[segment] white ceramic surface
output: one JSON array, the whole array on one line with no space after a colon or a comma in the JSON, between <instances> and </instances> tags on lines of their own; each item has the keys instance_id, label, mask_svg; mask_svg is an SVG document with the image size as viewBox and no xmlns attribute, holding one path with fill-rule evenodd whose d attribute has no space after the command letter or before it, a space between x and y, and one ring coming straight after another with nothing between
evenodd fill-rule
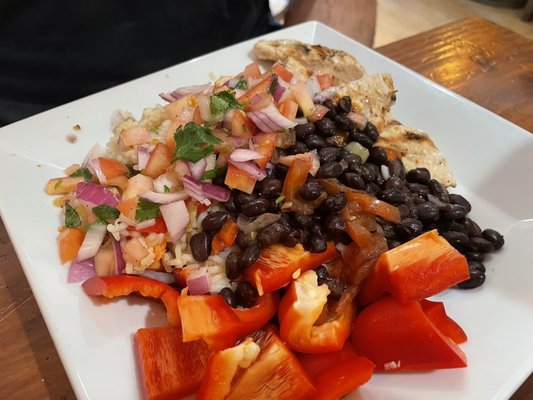
<instances>
[{"instance_id":1,"label":"white ceramic surface","mask_svg":"<svg viewBox=\"0 0 533 400\"><path fill-rule=\"evenodd\" d=\"M369 73L390 72L394 78L398 100L393 109L396 118L406 124L429 132L446 157L459 183L457 191L468 196L473 205L472 217L483 227L493 227L505 235L506 246L487 261L487 283L480 288L469 291L451 290L441 295L449 313L467 332L469 340L463 347L470 363L466 369L416 373L378 374L349 399L440 400L478 399L492 400L509 398L533 369L533 257L533 181L530 174L533 169L533 137L513 124L414 73L323 25L311 22L268 35L272 38L292 38L345 50L357 57ZM0 211L5 224L78 399L140 399L132 348L132 336L138 327L160 325L165 319L158 305L148 305L137 299L125 299L102 304L93 301L83 294L79 286L66 284L66 268L60 265L55 240L60 219L59 211L42 189L49 178L62 175L62 169L75 162L80 162L95 142L105 145L110 134L111 111L121 108L140 116L142 109L161 102L158 93L189 84L204 83L209 80L209 74L230 75L239 72L252 59L251 50L255 39L207 55L51 110L3 128L0 132ZM77 143L71 143L66 139L71 133L78 137ZM72 130L77 123L81 131Z\"/></svg>"}]
</instances>

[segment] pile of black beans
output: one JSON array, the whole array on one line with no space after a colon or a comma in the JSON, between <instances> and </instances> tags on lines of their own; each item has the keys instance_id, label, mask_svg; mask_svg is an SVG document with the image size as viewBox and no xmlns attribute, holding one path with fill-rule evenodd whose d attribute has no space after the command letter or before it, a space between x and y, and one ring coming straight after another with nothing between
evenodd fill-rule
<instances>
[{"instance_id":1,"label":"pile of black beans","mask_svg":"<svg viewBox=\"0 0 533 400\"><path fill-rule=\"evenodd\" d=\"M470 279L457 286L466 289L478 287L485 282L485 267L483 263L487 254L502 247L504 243L503 236L491 228L483 230L468 215L472 206L462 195L449 193L446 187L431 177L428 169L418 168L407 172L399 159L388 160L386 150L375 145L379 135L377 128L369 121L364 127L358 127L347 115L352 109L351 99L345 95L336 105L328 100L321 103L330 110L320 121L295 126L296 143L285 149L277 149L278 156L291 155L317 150L320 166L315 177L310 175L298 194L303 200L312 201L326 193L317 179L335 178L348 187L366 192L399 208L402 221L397 225L376 217L389 246L393 248L427 231L435 229L467 258L470 271ZM280 213L280 219L251 234L239 232L236 242L239 249L230 253L226 260L226 272L229 279L239 281L243 271L258 259L261 249L273 244L280 243L291 247L300 242L308 251L319 253L325 251L329 240L346 244L351 241L346 232L346 225L340 213L347 200L343 193L329 194L312 215L281 211L280 196L288 168L280 163L273 165L268 177L257 183L252 195L233 189L229 199L224 205L225 211L211 212L202 222L203 231L193 236L190 243L194 258L198 261L204 261L210 253L210 239L222 226L229 217L235 220L241 215L251 221L265 213ZM226 287L221 293L231 306L252 307L257 300L257 290L247 282L239 282L235 292ZM320 267L319 280L329 286L334 297L344 284L329 276L325 268ZM369 155L365 163L360 156L347 151L344 146L355 141L368 150ZM218 184L223 186L223 178L219 178ZM382 170L389 171L384 178Z\"/></svg>"}]
</instances>

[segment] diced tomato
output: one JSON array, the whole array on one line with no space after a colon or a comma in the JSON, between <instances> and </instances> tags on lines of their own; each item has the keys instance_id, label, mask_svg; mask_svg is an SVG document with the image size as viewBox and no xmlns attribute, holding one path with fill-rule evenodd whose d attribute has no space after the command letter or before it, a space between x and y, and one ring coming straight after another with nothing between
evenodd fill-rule
<instances>
[{"instance_id":1,"label":"diced tomato","mask_svg":"<svg viewBox=\"0 0 533 400\"><path fill-rule=\"evenodd\" d=\"M121 175L113 178L108 178L106 183L105 186L111 187L115 187L119 188L121 192L125 191L127 187L129 182L127 177L125 175Z\"/></svg>"},{"instance_id":2,"label":"diced tomato","mask_svg":"<svg viewBox=\"0 0 533 400\"><path fill-rule=\"evenodd\" d=\"M274 399L279 400L295 400L314 396L316 390L298 360L279 338L271 327L257 332L238 346L218 352L211 356L208 361L205 376L197 396L197 400L236 400L243 399L266 400Z\"/></svg>"},{"instance_id":3,"label":"diced tomato","mask_svg":"<svg viewBox=\"0 0 533 400\"><path fill-rule=\"evenodd\" d=\"M247 118L245 113L241 110L234 110L231 121L231 134L236 137L244 138L248 138L254 135L256 131L256 128L252 121Z\"/></svg>"},{"instance_id":4,"label":"diced tomato","mask_svg":"<svg viewBox=\"0 0 533 400\"><path fill-rule=\"evenodd\" d=\"M128 185L126 189L122 195L122 200L127 200L133 197L137 196L141 193L154 190L154 184L152 178L143 174L137 174L128 179Z\"/></svg>"},{"instance_id":5,"label":"diced tomato","mask_svg":"<svg viewBox=\"0 0 533 400\"><path fill-rule=\"evenodd\" d=\"M188 342L183 342L181 329L177 327L164 327L160 328L139 329L134 337L134 343L136 359L146 400L169 400L182 398L193 394L199 389L210 352L206 343L200 340Z\"/></svg>"},{"instance_id":6,"label":"diced tomato","mask_svg":"<svg viewBox=\"0 0 533 400\"><path fill-rule=\"evenodd\" d=\"M120 135L119 144L122 149L150 142L152 138L150 131L146 128L142 126L133 126L121 132Z\"/></svg>"},{"instance_id":7,"label":"diced tomato","mask_svg":"<svg viewBox=\"0 0 533 400\"><path fill-rule=\"evenodd\" d=\"M277 137L276 133L260 133L262 134L257 134L252 138L254 145L254 150L259 153L263 155L264 157L255 161L260 168L265 168L268 163L272 157L274 151L276 146Z\"/></svg>"},{"instance_id":8,"label":"diced tomato","mask_svg":"<svg viewBox=\"0 0 533 400\"><path fill-rule=\"evenodd\" d=\"M298 104L294 101L290 99L286 99L286 100L279 104L279 109L281 114L290 120L293 121L297 118L296 117L298 109Z\"/></svg>"},{"instance_id":9,"label":"diced tomato","mask_svg":"<svg viewBox=\"0 0 533 400\"><path fill-rule=\"evenodd\" d=\"M259 66L256 62L252 62L252 63L246 66L243 72L243 78L246 79L251 78L256 79L260 77L261 75L261 71Z\"/></svg>"},{"instance_id":10,"label":"diced tomato","mask_svg":"<svg viewBox=\"0 0 533 400\"><path fill-rule=\"evenodd\" d=\"M314 400L337 400L357 389L357 388L370 380L375 366L368 358L360 356L355 352L351 344L348 340L340 351L318 354L299 354L298 357L303 367L311 379L318 392L311 398Z\"/></svg>"},{"instance_id":11,"label":"diced tomato","mask_svg":"<svg viewBox=\"0 0 533 400\"><path fill-rule=\"evenodd\" d=\"M230 218L226 222L218 232L213 236L211 248L211 255L216 255L221 251L227 248L232 246L237 236L239 229L237 223Z\"/></svg>"},{"instance_id":12,"label":"diced tomato","mask_svg":"<svg viewBox=\"0 0 533 400\"><path fill-rule=\"evenodd\" d=\"M138 293L144 297L157 299L162 301L165 306L169 325L176 326L180 326L180 317L178 305L179 292L170 286L161 282L151 279L142 277L127 275L114 275L116 276L93 277L83 282L82 286L85 292L91 296L102 296L108 298L112 298L122 296L127 296L134 292Z\"/></svg>"},{"instance_id":13,"label":"diced tomato","mask_svg":"<svg viewBox=\"0 0 533 400\"><path fill-rule=\"evenodd\" d=\"M460 282L469 279L469 270L465 257L438 234L437 230L431 230L393 249L384 252L379 258L372 272L365 281L362 290L357 298L361 304L367 304L383 296L388 292L394 295L399 301L404 302L419 300L436 294Z\"/></svg>"},{"instance_id":14,"label":"diced tomato","mask_svg":"<svg viewBox=\"0 0 533 400\"><path fill-rule=\"evenodd\" d=\"M99 157L98 160L102 171L106 178L111 179L109 178L114 178L128 173L128 169L120 162L114 159L102 157Z\"/></svg>"},{"instance_id":15,"label":"diced tomato","mask_svg":"<svg viewBox=\"0 0 533 400\"><path fill-rule=\"evenodd\" d=\"M60 257L61 263L65 263L72 260L76 257L80 247L83 242L85 236L85 232L81 229L77 228L64 228L59 234L57 239L58 241Z\"/></svg>"},{"instance_id":16,"label":"diced tomato","mask_svg":"<svg viewBox=\"0 0 533 400\"><path fill-rule=\"evenodd\" d=\"M445 368L458 368L467 366L466 356L453 340L443 334L431 321L425 314L419 302L410 302L402 304L392 296L388 296L369 305L356 317L351 338L355 350L360 354L368 358L375 364L378 371L427 370Z\"/></svg>"},{"instance_id":17,"label":"diced tomato","mask_svg":"<svg viewBox=\"0 0 533 400\"><path fill-rule=\"evenodd\" d=\"M243 192L251 194L255 186L257 180L244 171L240 170L232 164L228 164L228 166L224 183L231 189L237 189Z\"/></svg>"},{"instance_id":18,"label":"diced tomato","mask_svg":"<svg viewBox=\"0 0 533 400\"><path fill-rule=\"evenodd\" d=\"M143 174L150 177L154 179L165 172L170 165L172 161L172 153L168 147L162 143L158 143L154 149L151 153L146 165L143 171Z\"/></svg>"},{"instance_id":19,"label":"diced tomato","mask_svg":"<svg viewBox=\"0 0 533 400\"><path fill-rule=\"evenodd\" d=\"M312 114L315 108L311 95L304 82L300 81L295 84L291 86L291 92L295 100L298 104L300 109L304 115L304 116L308 116Z\"/></svg>"},{"instance_id":20,"label":"diced tomato","mask_svg":"<svg viewBox=\"0 0 533 400\"><path fill-rule=\"evenodd\" d=\"M291 282L294 273L298 270L302 273L310 269L313 269L324 263L328 262L336 258L338 254L333 243L329 242L327 248L323 253L311 253L305 250L300 243L291 248L280 244L276 244L268 247L262 251L258 260L244 271L243 278L256 287L260 295L272 292Z\"/></svg>"},{"instance_id":21,"label":"diced tomato","mask_svg":"<svg viewBox=\"0 0 533 400\"><path fill-rule=\"evenodd\" d=\"M329 109L323 105L317 104L314 108L313 112L307 117L310 122L315 122L322 119L329 111Z\"/></svg>"},{"instance_id":22,"label":"diced tomato","mask_svg":"<svg viewBox=\"0 0 533 400\"><path fill-rule=\"evenodd\" d=\"M272 72L280 77L285 81L288 83L290 83L293 77L293 74L282 64L278 62L276 62L272 67Z\"/></svg>"},{"instance_id":23,"label":"diced tomato","mask_svg":"<svg viewBox=\"0 0 533 400\"><path fill-rule=\"evenodd\" d=\"M135 215L136 213L138 200L139 200L137 196L136 196L128 199L129 200L124 200L119 203L116 207L123 215L131 220L135 220Z\"/></svg>"},{"instance_id":24,"label":"diced tomato","mask_svg":"<svg viewBox=\"0 0 533 400\"><path fill-rule=\"evenodd\" d=\"M422 308L425 314L429 319L436 326L438 330L451 339L458 345L467 341L467 336L463 329L453 320L446 314L444 303L432 301L423 298L420 302Z\"/></svg>"},{"instance_id":25,"label":"diced tomato","mask_svg":"<svg viewBox=\"0 0 533 400\"><path fill-rule=\"evenodd\" d=\"M177 100L174 101L164 106L165 111L168 119L174 121L180 119L183 115L184 110L189 107L194 103L193 98L194 96L190 95L186 95Z\"/></svg>"},{"instance_id":26,"label":"diced tomato","mask_svg":"<svg viewBox=\"0 0 533 400\"><path fill-rule=\"evenodd\" d=\"M156 233L166 233L168 229L167 228L164 220L162 216L158 216L155 220L155 224L148 227L143 228L139 228L132 226L128 226L127 230L132 231L136 231L143 234Z\"/></svg>"},{"instance_id":27,"label":"diced tomato","mask_svg":"<svg viewBox=\"0 0 533 400\"><path fill-rule=\"evenodd\" d=\"M296 280L292 281L287 292L282 298L278 312L278 317L280 324L280 336L292 350L307 353L323 353L341 350L350 334L354 312L353 301L356 291L347 289L337 304L334 310L330 311L327 305L329 290L327 285L318 285L316 271L309 270L300 275ZM326 322L317 325L319 317L325 318Z\"/></svg>"},{"instance_id":28,"label":"diced tomato","mask_svg":"<svg viewBox=\"0 0 533 400\"><path fill-rule=\"evenodd\" d=\"M273 77L271 73L269 73L258 83L237 99L239 103L244 104L248 104L253 99L255 95L259 95L264 93L268 93L272 83Z\"/></svg>"},{"instance_id":29,"label":"diced tomato","mask_svg":"<svg viewBox=\"0 0 533 400\"><path fill-rule=\"evenodd\" d=\"M333 86L333 78L331 74L321 74L316 76L318 81L320 85L321 90L324 90L329 88Z\"/></svg>"}]
</instances>

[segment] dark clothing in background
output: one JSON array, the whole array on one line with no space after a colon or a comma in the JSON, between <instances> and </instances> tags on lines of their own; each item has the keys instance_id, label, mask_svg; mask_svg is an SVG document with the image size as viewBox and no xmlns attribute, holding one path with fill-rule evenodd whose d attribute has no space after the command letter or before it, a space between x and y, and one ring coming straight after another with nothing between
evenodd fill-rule
<instances>
[{"instance_id":1,"label":"dark clothing in background","mask_svg":"<svg viewBox=\"0 0 533 400\"><path fill-rule=\"evenodd\" d=\"M267 0L30 0L0 0L0 126L7 124L53 107L206 53L273 30Z\"/></svg>"}]
</instances>

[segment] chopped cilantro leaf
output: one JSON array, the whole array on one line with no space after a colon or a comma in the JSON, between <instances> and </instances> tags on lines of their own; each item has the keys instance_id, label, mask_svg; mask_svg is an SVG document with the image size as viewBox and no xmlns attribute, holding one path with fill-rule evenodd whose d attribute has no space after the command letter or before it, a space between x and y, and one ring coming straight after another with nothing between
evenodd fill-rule
<instances>
[{"instance_id":1,"label":"chopped cilantro leaf","mask_svg":"<svg viewBox=\"0 0 533 400\"><path fill-rule=\"evenodd\" d=\"M81 224L81 220L78 213L77 212L71 205L67 204L65 206L65 226L69 228L75 228L80 226Z\"/></svg>"},{"instance_id":2,"label":"chopped cilantro leaf","mask_svg":"<svg viewBox=\"0 0 533 400\"><path fill-rule=\"evenodd\" d=\"M166 185L164 185L164 193L168 193L170 192L170 188Z\"/></svg>"},{"instance_id":3,"label":"chopped cilantro leaf","mask_svg":"<svg viewBox=\"0 0 533 400\"><path fill-rule=\"evenodd\" d=\"M210 109L212 114L214 115L218 115L223 113L229 108L229 104L223 99L217 96L213 95L210 99Z\"/></svg>"},{"instance_id":4,"label":"chopped cilantro leaf","mask_svg":"<svg viewBox=\"0 0 533 400\"><path fill-rule=\"evenodd\" d=\"M208 180L213 179L218 176L224 173L226 169L227 168L216 168L214 169L208 170L204 172L200 179L203 180Z\"/></svg>"},{"instance_id":5,"label":"chopped cilantro leaf","mask_svg":"<svg viewBox=\"0 0 533 400\"><path fill-rule=\"evenodd\" d=\"M242 79L240 80L239 80L235 86L236 89L246 90L248 89L248 85L246 80Z\"/></svg>"},{"instance_id":6,"label":"chopped cilantro leaf","mask_svg":"<svg viewBox=\"0 0 533 400\"><path fill-rule=\"evenodd\" d=\"M92 210L92 211L96 217L97 216L100 220L105 221L114 220L118 218L120 214L120 211L114 207L107 205L102 204L104 205L95 206Z\"/></svg>"},{"instance_id":7,"label":"chopped cilantro leaf","mask_svg":"<svg viewBox=\"0 0 533 400\"><path fill-rule=\"evenodd\" d=\"M159 212L160 204L154 203L147 200L141 198L138 202L135 217L136 220L140 222L145 221L150 219L154 219L158 216Z\"/></svg>"},{"instance_id":8,"label":"chopped cilantro leaf","mask_svg":"<svg viewBox=\"0 0 533 400\"><path fill-rule=\"evenodd\" d=\"M151 133L155 135L159 135L159 133L157 129L157 128L154 127L149 129Z\"/></svg>"},{"instance_id":9,"label":"chopped cilantro leaf","mask_svg":"<svg viewBox=\"0 0 533 400\"><path fill-rule=\"evenodd\" d=\"M277 199L276 197L275 204L279 204L280 203L284 200L285 196L284 195L280 195Z\"/></svg>"},{"instance_id":10,"label":"chopped cilantro leaf","mask_svg":"<svg viewBox=\"0 0 533 400\"><path fill-rule=\"evenodd\" d=\"M276 90L279 85L277 76L275 75L274 74L273 79L268 91L269 91L270 94L274 95L274 94Z\"/></svg>"},{"instance_id":11,"label":"chopped cilantro leaf","mask_svg":"<svg viewBox=\"0 0 533 400\"><path fill-rule=\"evenodd\" d=\"M84 168L82 167L77 170L70 175L72 177L83 177L84 181L87 182L91 182L92 180L92 175L89 169L88 168Z\"/></svg>"},{"instance_id":12,"label":"chopped cilantro leaf","mask_svg":"<svg viewBox=\"0 0 533 400\"><path fill-rule=\"evenodd\" d=\"M60 179L55 183L54 188L54 189L58 189L61 185L63 181L64 180Z\"/></svg>"},{"instance_id":13,"label":"chopped cilantro leaf","mask_svg":"<svg viewBox=\"0 0 533 400\"><path fill-rule=\"evenodd\" d=\"M222 91L217 93L212 96L210 102L211 111L215 116L225 111L230 108L243 109L243 105L238 102L235 97L235 92L227 90L228 91ZM222 104L225 103L225 105Z\"/></svg>"},{"instance_id":14,"label":"chopped cilantro leaf","mask_svg":"<svg viewBox=\"0 0 533 400\"><path fill-rule=\"evenodd\" d=\"M174 137L176 144L176 148L173 155L173 160L181 159L196 162L203 158L214 150L213 145L223 143L216 137L215 137L210 129L202 126L194 122L189 122L182 129L181 127L176 130Z\"/></svg>"}]
</instances>

